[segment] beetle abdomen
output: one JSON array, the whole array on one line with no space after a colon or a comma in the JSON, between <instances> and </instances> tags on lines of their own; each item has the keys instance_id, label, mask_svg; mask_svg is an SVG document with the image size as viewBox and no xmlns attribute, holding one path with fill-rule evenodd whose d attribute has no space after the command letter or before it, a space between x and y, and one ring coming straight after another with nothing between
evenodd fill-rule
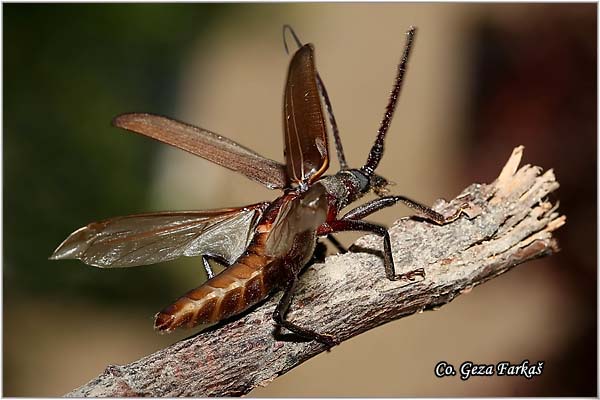
<instances>
[{"instance_id":1,"label":"beetle abdomen","mask_svg":"<svg viewBox=\"0 0 600 400\"><path fill-rule=\"evenodd\" d=\"M262 233L257 236L244 255L239 258L234 264L202 285L188 292L156 315L155 320L155 329L162 331L169 332L179 327L186 327L190 328L198 325L213 324L227 318L240 313L267 297L275 285L276 280L272 279L269 266L278 261L264 254L264 241L266 234Z\"/></svg>"}]
</instances>

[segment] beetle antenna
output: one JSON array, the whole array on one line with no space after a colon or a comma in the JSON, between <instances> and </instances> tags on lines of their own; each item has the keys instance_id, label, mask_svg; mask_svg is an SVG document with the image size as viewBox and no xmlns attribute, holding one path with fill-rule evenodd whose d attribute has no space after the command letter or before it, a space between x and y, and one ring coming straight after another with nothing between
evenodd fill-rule
<instances>
[{"instance_id":1,"label":"beetle antenna","mask_svg":"<svg viewBox=\"0 0 600 400\"><path fill-rule=\"evenodd\" d=\"M323 82L319 74L317 72L317 80L320 91L323 98L328 113L333 136L336 148L336 151L339 163L342 170L348 169L348 165L346 161L342 144L341 139L339 135L339 131L330 100L327 91Z\"/></svg>"},{"instance_id":2,"label":"beetle antenna","mask_svg":"<svg viewBox=\"0 0 600 400\"><path fill-rule=\"evenodd\" d=\"M390 125L397 103L402 86L404 77L407 67L408 60L412 49L417 28L412 25L406 33L406 43L402 57L397 69L397 73L395 81L385 113L378 130L376 140L369 153L367 162L361 169L369 179L372 177L382 157L384 149L384 143L385 137Z\"/></svg>"},{"instance_id":3,"label":"beetle antenna","mask_svg":"<svg viewBox=\"0 0 600 400\"><path fill-rule=\"evenodd\" d=\"M302 47L302 43L297 35L291 26L287 24L286 23L283 27L283 37L284 47L287 55L288 53L289 55L288 43L287 45L286 34L286 30L290 32L296 43L299 49L300 48Z\"/></svg>"}]
</instances>

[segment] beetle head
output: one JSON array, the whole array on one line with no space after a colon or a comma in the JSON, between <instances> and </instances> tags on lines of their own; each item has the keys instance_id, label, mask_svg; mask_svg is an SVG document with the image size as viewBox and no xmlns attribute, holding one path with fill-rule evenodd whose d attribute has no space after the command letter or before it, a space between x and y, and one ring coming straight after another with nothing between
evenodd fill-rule
<instances>
[{"instance_id":1,"label":"beetle head","mask_svg":"<svg viewBox=\"0 0 600 400\"><path fill-rule=\"evenodd\" d=\"M394 185L394 183L381 176L377 174L373 174L370 181L370 186L373 191L377 196L382 197L388 195L390 191L389 192L388 186Z\"/></svg>"}]
</instances>

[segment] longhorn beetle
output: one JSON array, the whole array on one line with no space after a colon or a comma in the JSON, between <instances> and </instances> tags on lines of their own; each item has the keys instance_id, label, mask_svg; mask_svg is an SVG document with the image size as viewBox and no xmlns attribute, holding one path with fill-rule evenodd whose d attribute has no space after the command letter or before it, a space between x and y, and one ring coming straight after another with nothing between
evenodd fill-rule
<instances>
[{"instance_id":1,"label":"longhorn beetle","mask_svg":"<svg viewBox=\"0 0 600 400\"><path fill-rule=\"evenodd\" d=\"M386 276L391 280L410 279L425 272L421 269L404 274L396 274L392 257L390 237L385 227L362 220L372 213L400 202L416 210L433 222L444 224L459 218L462 208L449 217L445 217L428 207L402 196L386 195L388 181L375 173L383 154L385 140L399 96L417 28L411 27L406 34L406 43L386 110L374 143L363 166L356 169L349 167L345 158L336 122L325 86L315 67L314 48L312 44L302 44L292 29L287 24L284 28L284 42L287 53L286 30L291 33L298 47L290 62L284 94L283 118L285 146L285 164L268 159L226 138L204 129L161 116L144 113L130 113L117 116L112 122L114 126L147 136L191 153L237 172L270 188L283 190L283 194L272 202L264 202L242 207L200 211L148 213L114 218L92 223L73 232L54 252L50 259L79 259L86 264L102 268L127 267L152 264L185 256L201 256L208 280L200 286L188 292L155 316L155 329L168 332L180 327L213 324L240 313L265 298L276 289L283 289L284 293L273 314L273 319L280 325L304 338L317 341L329 347L337 343L335 336L317 332L297 325L285 319L301 270L310 260L315 250L318 237L327 236L340 248L339 244L330 234L345 231L362 231L374 233L383 238L383 257ZM329 165L328 139L321 98L328 113L341 170L334 175L323 176ZM370 191L375 192L379 197L340 215L341 210ZM209 259L215 260L228 267L222 273L214 275Z\"/></svg>"}]
</instances>

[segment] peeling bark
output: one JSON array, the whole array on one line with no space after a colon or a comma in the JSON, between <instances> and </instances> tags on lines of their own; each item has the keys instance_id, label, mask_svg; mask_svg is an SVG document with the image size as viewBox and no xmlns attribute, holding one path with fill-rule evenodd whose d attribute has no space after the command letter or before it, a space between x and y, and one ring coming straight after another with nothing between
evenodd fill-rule
<instances>
[{"instance_id":1,"label":"peeling bark","mask_svg":"<svg viewBox=\"0 0 600 400\"><path fill-rule=\"evenodd\" d=\"M392 282L386 279L380 254L382 239L371 235L360 238L347 254L330 256L321 264L312 265L302 276L287 318L302 326L310 327L320 332L333 334L342 341L385 323L425 310L437 308L449 302L459 295L523 262L558 252L558 245L551 232L562 226L566 220L546 198L559 186L551 169L542 174L540 168L526 165L519 169L523 146L516 148L498 178L492 184L472 184L450 203L440 202L433 208L448 215L466 202L468 217L462 217L450 224L439 226L415 217L400 219L389 229L397 273L423 268L427 276L414 282ZM151 396L155 397L196 396L230 396L246 394L255 387L264 385L310 358L326 350L324 346L315 342L300 342L273 336L275 328L271 315L281 294L277 295L242 316L124 366L110 366L98 377L71 392L66 396Z\"/></svg>"}]
</instances>

